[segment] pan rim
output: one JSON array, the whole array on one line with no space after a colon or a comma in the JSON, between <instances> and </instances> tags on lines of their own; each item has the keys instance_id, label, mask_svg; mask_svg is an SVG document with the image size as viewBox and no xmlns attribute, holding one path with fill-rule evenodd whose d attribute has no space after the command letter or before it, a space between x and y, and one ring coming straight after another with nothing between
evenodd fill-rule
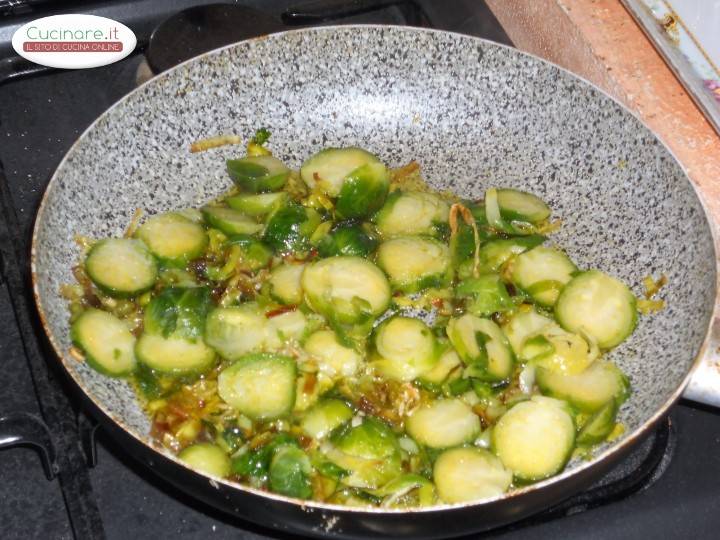
<instances>
[{"instance_id":1,"label":"pan rim","mask_svg":"<svg viewBox=\"0 0 720 540\"><path fill-rule=\"evenodd\" d=\"M473 507L481 508L497 501L510 500L564 481L592 468L618 454L641 439L652 426L664 416L672 405L678 400L707 351L714 321L720 311L716 301L713 305L702 343L684 378L666 401L642 424L620 441L611 445L588 461L539 482L519 488L498 496L469 502L403 509L346 506L298 499L260 490L243 484L232 482L197 471L187 466L169 451L155 446L105 408L83 385L83 381L67 368L71 361L61 351L59 344L49 326L40 295L36 269L37 241L40 224L47 205L48 193L55 183L58 174L81 141L92 132L96 125L117 107L152 83L156 83L191 63L236 47L241 44L272 39L283 39L288 35L299 33L321 33L363 29L380 29L409 34L418 33L449 35L457 39L468 40L491 47L499 47L554 68L587 85L613 102L643 126L662 146L682 172L685 180L689 184L700 204L712 239L712 250L716 262L718 257L718 234L704 198L689 176L686 168L662 139L633 111L616 98L584 77L580 76L561 66L530 53L486 39L455 32L398 25L366 24L334 25L296 29L261 36L220 47L189 59L141 84L109 107L88 126L70 147L56 168L44 191L34 220L30 254L31 277L34 301L45 333L66 374L101 413L141 444L187 470L207 479L214 486L221 484L228 488L283 503L287 503L308 511L317 510L377 515L394 515L438 512ZM716 299L718 291L717 278L717 262L714 267L713 294Z\"/></svg>"}]
</instances>

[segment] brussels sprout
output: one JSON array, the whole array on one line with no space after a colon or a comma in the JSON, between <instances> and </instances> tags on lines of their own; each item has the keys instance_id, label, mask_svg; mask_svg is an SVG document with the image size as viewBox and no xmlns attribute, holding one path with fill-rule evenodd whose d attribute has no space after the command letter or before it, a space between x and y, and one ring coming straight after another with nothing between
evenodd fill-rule
<instances>
[{"instance_id":1,"label":"brussels sprout","mask_svg":"<svg viewBox=\"0 0 720 540\"><path fill-rule=\"evenodd\" d=\"M480 433L480 422L479 418L468 405L459 399L446 399L431 403L414 411L406 422L406 430L417 442L432 448L447 448L470 442Z\"/></svg>"},{"instance_id":2,"label":"brussels sprout","mask_svg":"<svg viewBox=\"0 0 720 540\"><path fill-rule=\"evenodd\" d=\"M374 367L384 376L403 381L411 381L434 367L438 361L440 349L430 328L422 321L418 319L400 316L395 316L386 320L376 329L374 341L377 356L373 362Z\"/></svg>"},{"instance_id":3,"label":"brussels sprout","mask_svg":"<svg viewBox=\"0 0 720 540\"><path fill-rule=\"evenodd\" d=\"M166 265L183 268L190 261L203 255L208 245L208 236L203 226L179 214L171 212L150 217L136 232L135 236L144 242L155 256Z\"/></svg>"},{"instance_id":4,"label":"brussels sprout","mask_svg":"<svg viewBox=\"0 0 720 540\"><path fill-rule=\"evenodd\" d=\"M280 449L288 447L299 447L297 440L287 433L281 432L274 436L268 443L253 450L249 450L237 456L232 459L231 468L233 474L242 477L247 478L251 484L257 487L264 487L268 480L271 461L276 452Z\"/></svg>"},{"instance_id":5,"label":"brussels sprout","mask_svg":"<svg viewBox=\"0 0 720 540\"><path fill-rule=\"evenodd\" d=\"M184 449L178 454L178 458L192 468L208 475L224 478L230 474L231 468L230 458L222 449L215 445L210 443L198 443Z\"/></svg>"},{"instance_id":6,"label":"brussels sprout","mask_svg":"<svg viewBox=\"0 0 720 540\"><path fill-rule=\"evenodd\" d=\"M300 173L303 180L311 189L320 191L330 197L337 198L335 209L337 215L342 219L366 217L383 206L389 187L389 174L385 166L372 154L360 148L328 148L312 156L302 164Z\"/></svg>"},{"instance_id":7,"label":"brussels sprout","mask_svg":"<svg viewBox=\"0 0 720 540\"><path fill-rule=\"evenodd\" d=\"M511 471L507 470L499 459L488 451L478 448L456 448L444 451L434 463L433 478L441 500L449 504L472 501L500 495L506 491L512 483L513 475Z\"/></svg>"},{"instance_id":8,"label":"brussels sprout","mask_svg":"<svg viewBox=\"0 0 720 540\"><path fill-rule=\"evenodd\" d=\"M354 427L349 425L331 438L331 446L326 449L326 455L331 462L350 473L340 481L348 486L373 489L383 485L397 476L402 472L400 448L396 436L388 426L374 417L365 417L360 424Z\"/></svg>"},{"instance_id":9,"label":"brussels sprout","mask_svg":"<svg viewBox=\"0 0 720 540\"><path fill-rule=\"evenodd\" d=\"M184 288L170 287L165 289L149 302L145 308L144 321L144 333L161 335L165 337L173 336L194 340L201 338L204 332L206 316L212 305L210 289L206 287Z\"/></svg>"},{"instance_id":10,"label":"brussels sprout","mask_svg":"<svg viewBox=\"0 0 720 540\"><path fill-rule=\"evenodd\" d=\"M313 492L310 477L312 467L309 458L301 449L294 446L286 445L277 449L271 460L269 468L269 486L272 491L286 496L309 500Z\"/></svg>"},{"instance_id":11,"label":"brussels sprout","mask_svg":"<svg viewBox=\"0 0 720 540\"><path fill-rule=\"evenodd\" d=\"M239 234L254 234L259 232L263 229L263 225L242 213L230 208L215 206L207 206L202 209L203 216L208 225L217 229L228 235Z\"/></svg>"},{"instance_id":12,"label":"brussels sprout","mask_svg":"<svg viewBox=\"0 0 720 540\"><path fill-rule=\"evenodd\" d=\"M449 339L464 362L469 365L472 376L486 380L499 381L506 380L511 376L514 364L514 355L507 339L500 328L492 320L480 318L470 313L458 318L451 319L446 329Z\"/></svg>"},{"instance_id":13,"label":"brussels sprout","mask_svg":"<svg viewBox=\"0 0 720 540\"><path fill-rule=\"evenodd\" d=\"M371 494L377 497L383 498L382 507L403 507L430 506L436 503L437 498L434 484L424 477L417 474L405 474L392 480L380 488L372 490Z\"/></svg>"},{"instance_id":14,"label":"brussels sprout","mask_svg":"<svg viewBox=\"0 0 720 540\"><path fill-rule=\"evenodd\" d=\"M388 275L393 288L409 293L417 292L430 287L437 287L447 285L451 278L450 254L447 246L436 240L428 237L412 236L400 236L384 242L380 245L377 255L378 264Z\"/></svg>"},{"instance_id":15,"label":"brussels sprout","mask_svg":"<svg viewBox=\"0 0 720 540\"><path fill-rule=\"evenodd\" d=\"M373 220L382 236L389 237L400 235L436 234L438 224L446 225L448 221L450 205L437 195L421 192L406 192L396 191L388 197L383 207L378 211Z\"/></svg>"},{"instance_id":16,"label":"brussels sprout","mask_svg":"<svg viewBox=\"0 0 720 540\"><path fill-rule=\"evenodd\" d=\"M478 269L480 273L486 273L497 272L501 267L505 263L515 256L521 253L541 244L545 241L545 237L540 235L530 235L525 237L491 240L482 245L479 251L479 262ZM472 261L468 261L460 267L459 272L461 278L465 278L471 276Z\"/></svg>"},{"instance_id":17,"label":"brussels sprout","mask_svg":"<svg viewBox=\"0 0 720 540\"><path fill-rule=\"evenodd\" d=\"M260 420L274 419L286 415L291 411L295 401L295 390L296 368L295 362L291 357L267 354L253 354L242 357L235 363L221 372L218 377L218 394L227 403L241 413L253 419Z\"/></svg>"},{"instance_id":18,"label":"brussels sprout","mask_svg":"<svg viewBox=\"0 0 720 540\"><path fill-rule=\"evenodd\" d=\"M308 303L315 311L340 324L354 324L371 320L385 311L390 301L390 287L387 279L380 269L368 261L358 257L339 256L325 259L307 265L303 273L301 282Z\"/></svg>"},{"instance_id":19,"label":"brussels sprout","mask_svg":"<svg viewBox=\"0 0 720 540\"><path fill-rule=\"evenodd\" d=\"M251 236L238 234L230 237L227 243L231 246L240 246L240 260L243 265L254 271L268 266L272 257L272 251L265 243L258 239Z\"/></svg>"},{"instance_id":20,"label":"brussels sprout","mask_svg":"<svg viewBox=\"0 0 720 540\"><path fill-rule=\"evenodd\" d=\"M227 204L232 208L241 212L246 215L256 217L268 214L287 203L288 197L288 193L282 192L232 196L226 199Z\"/></svg>"},{"instance_id":21,"label":"brussels sprout","mask_svg":"<svg viewBox=\"0 0 720 540\"><path fill-rule=\"evenodd\" d=\"M291 305L297 305L301 303L303 299L303 292L301 283L301 279L305 266L304 264L290 264L286 263L276 267L272 271L269 279L270 293L272 297L282 304Z\"/></svg>"},{"instance_id":22,"label":"brussels sprout","mask_svg":"<svg viewBox=\"0 0 720 540\"><path fill-rule=\"evenodd\" d=\"M227 170L230 176L237 186L246 191L254 193L260 193L280 190L284 185L291 171L278 159L272 156L264 155L240 159L227 161Z\"/></svg>"},{"instance_id":23,"label":"brussels sprout","mask_svg":"<svg viewBox=\"0 0 720 540\"><path fill-rule=\"evenodd\" d=\"M340 377L351 377L360 369L363 358L355 349L342 345L338 340L335 332L327 330L321 330L309 336L303 346L306 352L318 361L320 372L332 379Z\"/></svg>"},{"instance_id":24,"label":"brussels sprout","mask_svg":"<svg viewBox=\"0 0 720 540\"><path fill-rule=\"evenodd\" d=\"M387 196L389 188L389 174L384 164L378 163L369 163L357 169L348 175L343 184L335 206L336 215L341 219L362 218L370 215L381 208Z\"/></svg>"},{"instance_id":25,"label":"brussels sprout","mask_svg":"<svg viewBox=\"0 0 720 540\"><path fill-rule=\"evenodd\" d=\"M306 250L310 248L309 239L315 229L321 223L321 218L315 210L294 204L290 204L276 211L269 219L262 239L277 252L289 254Z\"/></svg>"},{"instance_id":26,"label":"brussels sprout","mask_svg":"<svg viewBox=\"0 0 720 540\"><path fill-rule=\"evenodd\" d=\"M487 274L474 278L466 279L457 286L456 292L459 297L466 299L466 307L468 312L481 317L490 315L494 313L508 311L514 308L515 305L508 293L506 288L499 275L495 274Z\"/></svg>"},{"instance_id":27,"label":"brussels sprout","mask_svg":"<svg viewBox=\"0 0 720 540\"><path fill-rule=\"evenodd\" d=\"M353 415L353 410L344 402L338 399L327 399L319 402L306 412L300 424L301 428L306 435L316 439L321 439L327 436L335 429L351 419Z\"/></svg>"},{"instance_id":28,"label":"brussels sprout","mask_svg":"<svg viewBox=\"0 0 720 540\"><path fill-rule=\"evenodd\" d=\"M364 227L356 224L340 224L331 230L329 234L323 236L317 245L319 255L323 257L328 257L341 255L365 257L375 250L377 243L377 239L366 231Z\"/></svg>"}]
</instances>

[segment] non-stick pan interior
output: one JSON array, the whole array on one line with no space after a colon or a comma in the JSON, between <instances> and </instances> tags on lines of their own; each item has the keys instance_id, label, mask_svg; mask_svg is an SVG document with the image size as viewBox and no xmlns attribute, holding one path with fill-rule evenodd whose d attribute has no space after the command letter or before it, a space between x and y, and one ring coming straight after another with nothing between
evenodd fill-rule
<instances>
[{"instance_id":1,"label":"non-stick pan interior","mask_svg":"<svg viewBox=\"0 0 720 540\"><path fill-rule=\"evenodd\" d=\"M35 227L34 268L39 307L49 334L71 376L105 412L141 439L147 437L148 423L127 383L102 376L68 356L68 311L59 291L61 284L74 282L70 269L79 259L74 234L98 237L122 234L137 207L149 213L200 205L229 187L224 160L242 154L242 147L228 147L190 155L191 141L218 134L238 134L247 139L261 125L272 131L271 150L290 165L298 168L302 158L326 146L360 145L378 154L392 167L417 159L431 185L470 197L481 197L487 186L510 186L532 191L547 200L564 226L554 238L582 268L596 267L624 279L639 296L643 276L666 274L670 282L663 291L667 307L659 313L641 317L637 332L610 355L631 377L634 393L621 412L626 439L658 412L678 389L700 349L711 316L715 286L715 261L710 230L702 206L684 173L667 150L639 121L601 92L552 65L486 41L441 32L389 27L338 27L292 32L241 43L186 63L148 83L108 111L72 148L50 184Z\"/></svg>"}]
</instances>

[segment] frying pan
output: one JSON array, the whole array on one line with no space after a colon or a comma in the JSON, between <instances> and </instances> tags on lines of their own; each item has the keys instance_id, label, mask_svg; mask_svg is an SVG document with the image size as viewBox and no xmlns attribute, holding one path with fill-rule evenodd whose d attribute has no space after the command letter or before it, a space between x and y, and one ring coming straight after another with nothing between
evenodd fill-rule
<instances>
[{"instance_id":1,"label":"frying pan","mask_svg":"<svg viewBox=\"0 0 720 540\"><path fill-rule=\"evenodd\" d=\"M92 409L120 446L186 492L236 516L283 530L330 537L400 536L418 538L449 537L498 526L548 507L591 484L640 441L679 396L696 361L705 349L716 293L715 257L712 233L701 202L685 174L666 147L629 112L598 89L549 63L491 42L446 32L386 26L343 26L294 31L243 42L197 57L148 82L112 107L85 132L66 155L47 188L35 224L32 253L34 288L40 317L61 362ZM642 317L634 335L609 355L631 377L634 393L619 413L627 431L618 439L600 448L591 461L571 462L563 474L490 500L407 511L349 508L296 500L205 476L191 470L149 440L149 424L127 382L103 377L68 355L68 310L58 288L73 281L71 269L79 257L73 234L101 237L121 235L138 207L151 213L203 204L229 187L223 161L241 151L230 146L198 154L188 153L189 142L225 132L249 136L261 125L272 130L271 149L292 167L322 147L358 145L378 154L391 167L418 160L430 185L478 199L489 185L516 187L536 193L548 202L564 225L554 238L582 268L597 267L622 279L641 295L640 280L647 275L667 274L670 283L663 289L667 307L657 314Z\"/></svg>"}]
</instances>

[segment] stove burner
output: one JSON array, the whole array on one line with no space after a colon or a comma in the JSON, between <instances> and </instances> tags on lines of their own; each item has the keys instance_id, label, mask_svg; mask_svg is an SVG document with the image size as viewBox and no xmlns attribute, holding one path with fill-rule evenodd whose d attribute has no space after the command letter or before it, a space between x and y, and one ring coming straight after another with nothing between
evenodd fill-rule
<instances>
[{"instance_id":1,"label":"stove burner","mask_svg":"<svg viewBox=\"0 0 720 540\"><path fill-rule=\"evenodd\" d=\"M150 68L154 74L160 73L188 59L208 51L239 41L284 30L283 24L271 16L246 6L225 4L212 4L210 5L198 6L183 10L172 16L159 25L151 35L146 54L146 58Z\"/></svg>"}]
</instances>

